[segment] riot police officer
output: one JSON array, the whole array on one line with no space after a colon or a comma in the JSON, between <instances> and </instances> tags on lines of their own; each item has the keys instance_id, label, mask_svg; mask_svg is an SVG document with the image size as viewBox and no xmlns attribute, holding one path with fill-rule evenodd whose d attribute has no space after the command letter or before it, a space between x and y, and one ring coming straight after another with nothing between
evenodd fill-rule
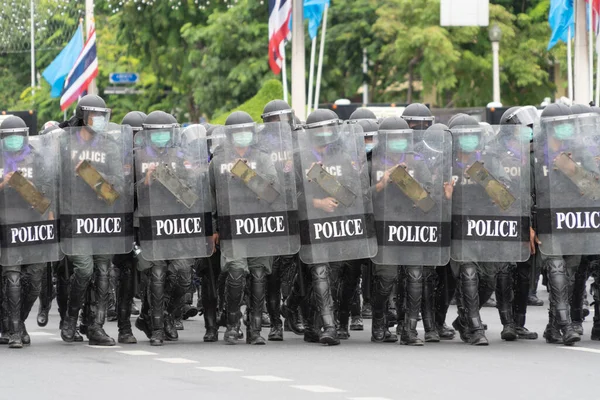
<instances>
[{"instance_id":1,"label":"riot police officer","mask_svg":"<svg viewBox=\"0 0 600 400\"><path fill-rule=\"evenodd\" d=\"M512 271L502 271L497 275L496 295L498 307L512 308L516 334L519 339L537 339L538 335L536 332L530 332L525 326L527 308L531 283L533 273L536 269L536 247L532 243L532 254L528 262L517 262ZM533 126L537 118L537 112L534 107L529 106L525 107L511 107L501 116L500 125L520 125L517 137L505 137L509 141L519 140L528 143L533 141ZM535 188L533 176L533 168L530 168L531 180L532 205L535 198ZM530 237L535 238L535 233L533 225L530 232ZM532 153L528 162L533 166ZM509 144L513 152L518 150ZM525 149L531 153L533 149ZM505 168L510 166L505 164Z\"/></svg>"},{"instance_id":2,"label":"riot police officer","mask_svg":"<svg viewBox=\"0 0 600 400\"><path fill-rule=\"evenodd\" d=\"M268 340L273 341L279 341L283 340L283 324L281 317L282 285L291 287L293 283L293 279L297 272L299 267L299 262L297 254L293 255L284 255L276 256L273 261L272 271L267 280L267 307L270 317L270 331L268 335ZM267 124L263 129L269 129L271 123L283 123L288 125L292 131L296 128L296 119L293 111L287 102L280 100L273 100L266 105L261 116L263 122ZM286 323L295 325L295 330L302 330L300 317L298 308L295 310L290 310L289 319ZM286 162L293 162L292 154L287 154L289 156L277 162L278 171L284 171L286 166ZM293 168L283 175L281 179L285 179L287 174L294 174ZM287 278L289 281L284 283L282 280Z\"/></svg>"},{"instance_id":3,"label":"riot police officer","mask_svg":"<svg viewBox=\"0 0 600 400\"><path fill-rule=\"evenodd\" d=\"M19 348L30 344L31 340L24 324L41 290L41 282L48 262L58 261L60 255L57 238L57 168L56 147L52 136L39 136L34 140L29 140L29 129L21 117L9 116L0 123L0 132L3 181L0 184L0 220L3 249L0 261L2 266L3 310L6 314L2 330L8 329L9 337L8 342L9 348Z\"/></svg>"},{"instance_id":4,"label":"riot police officer","mask_svg":"<svg viewBox=\"0 0 600 400\"><path fill-rule=\"evenodd\" d=\"M133 241L132 215L133 211L133 190L131 169L126 166L131 164L132 132L107 132L111 110L107 108L103 99L95 95L86 95L79 101L73 118L60 124L66 132L61 137L61 194L60 198L61 220L61 247L73 269L68 296L68 304L60 335L65 342L75 341L77 318L93 276L94 302L88 301L92 311L87 332L90 344L111 346L116 343L103 330L108 303L109 291L109 269L113 254L130 252Z\"/></svg>"}]
</instances>

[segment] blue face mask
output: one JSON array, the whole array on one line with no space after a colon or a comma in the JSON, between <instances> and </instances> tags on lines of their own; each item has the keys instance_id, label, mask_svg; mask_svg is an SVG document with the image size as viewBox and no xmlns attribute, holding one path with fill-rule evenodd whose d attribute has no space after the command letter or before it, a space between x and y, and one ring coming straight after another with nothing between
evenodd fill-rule
<instances>
[{"instance_id":1,"label":"blue face mask","mask_svg":"<svg viewBox=\"0 0 600 400\"><path fill-rule=\"evenodd\" d=\"M16 135L10 135L3 139L3 146L6 151L10 152L14 152L18 151L22 149L24 144L24 136Z\"/></svg>"},{"instance_id":2,"label":"blue face mask","mask_svg":"<svg viewBox=\"0 0 600 400\"><path fill-rule=\"evenodd\" d=\"M401 152L405 151L408 147L408 140L406 139L394 139L388 141L388 148L392 151L397 152Z\"/></svg>"},{"instance_id":3,"label":"blue face mask","mask_svg":"<svg viewBox=\"0 0 600 400\"><path fill-rule=\"evenodd\" d=\"M373 143L366 143L365 145L365 149L367 153L372 151L375 146L375 144Z\"/></svg>"},{"instance_id":4,"label":"blue face mask","mask_svg":"<svg viewBox=\"0 0 600 400\"><path fill-rule=\"evenodd\" d=\"M171 135L169 131L159 131L155 132L151 132L150 139L153 144L158 147L165 147L169 142L171 138Z\"/></svg>"},{"instance_id":5,"label":"blue face mask","mask_svg":"<svg viewBox=\"0 0 600 400\"><path fill-rule=\"evenodd\" d=\"M530 142L532 139L533 141L533 131L531 128L526 126L522 126L520 130L520 139L524 142Z\"/></svg>"},{"instance_id":6,"label":"blue face mask","mask_svg":"<svg viewBox=\"0 0 600 400\"><path fill-rule=\"evenodd\" d=\"M574 133L574 129L573 125L569 124L563 124L556 126L554 129L554 135L557 139L562 140L566 140L572 137Z\"/></svg>"},{"instance_id":7,"label":"blue face mask","mask_svg":"<svg viewBox=\"0 0 600 400\"><path fill-rule=\"evenodd\" d=\"M460 136L458 141L460 149L465 152L471 152L475 151L478 147L479 143L479 137L476 135L462 135L464 136Z\"/></svg>"},{"instance_id":8,"label":"blue face mask","mask_svg":"<svg viewBox=\"0 0 600 400\"><path fill-rule=\"evenodd\" d=\"M233 133L233 140L234 144L238 147L247 147L251 144L253 137L253 133L250 131L246 132Z\"/></svg>"},{"instance_id":9,"label":"blue face mask","mask_svg":"<svg viewBox=\"0 0 600 400\"><path fill-rule=\"evenodd\" d=\"M92 123L91 128L95 130L93 131L100 132L104 131L107 125L106 117L102 116L93 116L92 119Z\"/></svg>"}]
</instances>

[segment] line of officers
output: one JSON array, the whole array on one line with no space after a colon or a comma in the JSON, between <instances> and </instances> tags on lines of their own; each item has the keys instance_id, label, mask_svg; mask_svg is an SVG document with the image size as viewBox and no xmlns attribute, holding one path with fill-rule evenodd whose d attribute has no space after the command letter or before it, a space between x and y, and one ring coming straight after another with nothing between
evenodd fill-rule
<instances>
[{"instance_id":1,"label":"line of officers","mask_svg":"<svg viewBox=\"0 0 600 400\"><path fill-rule=\"evenodd\" d=\"M551 104L539 115L534 107L513 107L504 114L500 126L490 126L462 113L454 116L448 126L437 123L426 106L412 103L400 117L378 119L367 109L359 109L343 124L332 110L316 110L301 124L287 103L277 99L266 105L260 126L245 112L232 112L224 126L196 125L182 127L166 112L129 112L120 125L110 122L110 111L101 97L89 94L80 100L72 120L48 124L40 135L30 136L23 120L10 116L0 123L2 178L0 185L0 262L2 266L0 342L16 349L31 343L24 323L37 297L41 297L39 325L47 324L54 275L62 340L81 343L85 334L91 345L115 345L103 328L114 290L119 343L136 343L130 321L133 298L139 293L143 305L134 325L156 346L178 339L177 321L190 310L191 294L199 277L199 305L205 318L205 342L218 342L218 326L226 327L222 340L232 345L245 337L240 326L245 323L247 344L266 344L262 331L265 305L270 318L268 340L283 341L284 326L309 342L336 345L349 337L349 323L361 296L372 307L372 341L415 345L453 339L457 330L462 341L475 345L488 345L479 310L495 292L504 341L539 337L525 327L529 293L542 271L550 291L549 321L543 335L547 343L573 344L581 339L587 279L598 272L600 236L600 108ZM595 313L591 339L600 341L600 313L597 288L594 283ZM455 297L459 314L449 327L445 322L451 298ZM424 324L424 339L416 333L419 319Z\"/></svg>"}]
</instances>

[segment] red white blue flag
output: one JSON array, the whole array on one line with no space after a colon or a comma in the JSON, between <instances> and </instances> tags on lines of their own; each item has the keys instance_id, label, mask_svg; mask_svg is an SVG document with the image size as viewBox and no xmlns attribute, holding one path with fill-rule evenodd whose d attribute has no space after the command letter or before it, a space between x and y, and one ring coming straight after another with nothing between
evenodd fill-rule
<instances>
[{"instance_id":1,"label":"red white blue flag","mask_svg":"<svg viewBox=\"0 0 600 400\"><path fill-rule=\"evenodd\" d=\"M275 74L279 74L284 61L284 51L285 41L291 39L291 33L289 27L289 23L292 11L292 0L269 0L269 64L272 70Z\"/></svg>"},{"instance_id":2,"label":"red white blue flag","mask_svg":"<svg viewBox=\"0 0 600 400\"><path fill-rule=\"evenodd\" d=\"M96 43L96 34L94 26L92 25L86 42L83 49L73 67L66 78L64 87L60 102L61 110L64 111L85 92L92 81L98 74L98 63Z\"/></svg>"}]
</instances>

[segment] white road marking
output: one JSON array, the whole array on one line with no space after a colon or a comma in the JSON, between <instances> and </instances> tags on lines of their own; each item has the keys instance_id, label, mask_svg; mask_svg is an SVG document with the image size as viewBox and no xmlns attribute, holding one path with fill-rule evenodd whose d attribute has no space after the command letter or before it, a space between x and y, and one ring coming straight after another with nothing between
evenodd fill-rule
<instances>
[{"instance_id":1,"label":"white road marking","mask_svg":"<svg viewBox=\"0 0 600 400\"><path fill-rule=\"evenodd\" d=\"M600 354L600 349L595 349L580 347L569 347L563 346L557 348L562 349L571 350L584 352L595 353Z\"/></svg>"},{"instance_id":2,"label":"white road marking","mask_svg":"<svg viewBox=\"0 0 600 400\"><path fill-rule=\"evenodd\" d=\"M158 353L155 353L142 350L131 350L129 351L117 351L117 353L120 353L128 355L137 356L143 356L158 355Z\"/></svg>"},{"instance_id":3,"label":"white road marking","mask_svg":"<svg viewBox=\"0 0 600 400\"><path fill-rule=\"evenodd\" d=\"M290 387L315 393L342 393L347 391L340 389L326 386L314 385L291 385Z\"/></svg>"},{"instance_id":4,"label":"white road marking","mask_svg":"<svg viewBox=\"0 0 600 400\"><path fill-rule=\"evenodd\" d=\"M110 349L121 348L121 346L106 346L92 345L88 345L86 346L90 348L101 349Z\"/></svg>"},{"instance_id":5,"label":"white road marking","mask_svg":"<svg viewBox=\"0 0 600 400\"><path fill-rule=\"evenodd\" d=\"M186 364L199 363L196 361L183 358L156 358L155 360L173 364Z\"/></svg>"},{"instance_id":6,"label":"white road marking","mask_svg":"<svg viewBox=\"0 0 600 400\"><path fill-rule=\"evenodd\" d=\"M33 332L28 332L30 336L55 336L55 334L47 332L39 331L35 331Z\"/></svg>"},{"instance_id":7,"label":"white road marking","mask_svg":"<svg viewBox=\"0 0 600 400\"><path fill-rule=\"evenodd\" d=\"M262 382L288 382L293 381L293 380L270 375L261 375L257 376L243 376L243 378Z\"/></svg>"},{"instance_id":8,"label":"white road marking","mask_svg":"<svg viewBox=\"0 0 600 400\"><path fill-rule=\"evenodd\" d=\"M391 400L391 399L380 397L349 397L348 400Z\"/></svg>"},{"instance_id":9,"label":"white road marking","mask_svg":"<svg viewBox=\"0 0 600 400\"><path fill-rule=\"evenodd\" d=\"M195 367L198 369L204 370L212 372L241 372L244 370L234 368L218 366L213 366L215 367Z\"/></svg>"}]
</instances>

